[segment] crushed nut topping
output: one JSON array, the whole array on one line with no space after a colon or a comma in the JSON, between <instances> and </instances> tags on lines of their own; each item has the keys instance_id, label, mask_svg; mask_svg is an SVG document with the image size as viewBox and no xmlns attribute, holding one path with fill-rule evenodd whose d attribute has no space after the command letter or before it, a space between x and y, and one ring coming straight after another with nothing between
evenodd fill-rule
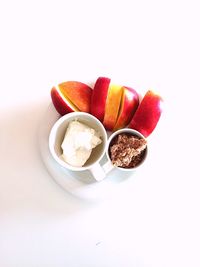
<instances>
[{"instance_id":1,"label":"crushed nut topping","mask_svg":"<svg viewBox=\"0 0 200 267\"><path fill-rule=\"evenodd\" d=\"M124 168L131 168L135 167L140 163L144 156L146 150L147 144L146 140L137 136L123 133L116 136L112 141L110 145L109 152L110 157L113 164L113 165Z\"/></svg>"}]
</instances>

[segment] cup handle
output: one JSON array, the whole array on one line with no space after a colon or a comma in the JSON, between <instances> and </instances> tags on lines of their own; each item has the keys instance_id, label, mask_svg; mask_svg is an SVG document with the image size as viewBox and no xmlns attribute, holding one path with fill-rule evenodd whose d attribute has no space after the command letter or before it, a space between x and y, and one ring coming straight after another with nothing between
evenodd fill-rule
<instances>
[{"instance_id":1,"label":"cup handle","mask_svg":"<svg viewBox=\"0 0 200 267\"><path fill-rule=\"evenodd\" d=\"M95 179L96 181L100 181L104 179L106 176L106 174L104 170L100 164L98 163L97 163L93 165L89 170Z\"/></svg>"},{"instance_id":2,"label":"cup handle","mask_svg":"<svg viewBox=\"0 0 200 267\"><path fill-rule=\"evenodd\" d=\"M111 171L114 167L110 161L108 160L102 167L106 175Z\"/></svg>"},{"instance_id":3,"label":"cup handle","mask_svg":"<svg viewBox=\"0 0 200 267\"><path fill-rule=\"evenodd\" d=\"M108 161L102 166L98 163L94 164L90 170L89 170L95 179L96 181L100 181L104 179L106 176L114 167L111 163L112 162Z\"/></svg>"}]
</instances>

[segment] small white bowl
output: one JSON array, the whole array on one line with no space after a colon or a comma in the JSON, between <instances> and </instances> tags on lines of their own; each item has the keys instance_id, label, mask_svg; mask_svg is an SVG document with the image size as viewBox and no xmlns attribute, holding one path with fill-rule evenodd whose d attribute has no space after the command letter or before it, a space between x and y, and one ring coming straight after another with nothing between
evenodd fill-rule
<instances>
[{"instance_id":1,"label":"small white bowl","mask_svg":"<svg viewBox=\"0 0 200 267\"><path fill-rule=\"evenodd\" d=\"M146 159L148 152L148 143L146 148L142 159L135 167L131 168L126 168L114 166L111 161L109 153L109 148L112 141L117 135L122 134L127 134L139 137L145 139L147 143L147 139L139 132L133 129L129 128L125 128L123 129L118 130L111 134L111 135L108 140L107 145L106 151L106 155L108 159L108 160L113 167L119 169L121 171L129 172L134 170L142 165Z\"/></svg>"}]
</instances>

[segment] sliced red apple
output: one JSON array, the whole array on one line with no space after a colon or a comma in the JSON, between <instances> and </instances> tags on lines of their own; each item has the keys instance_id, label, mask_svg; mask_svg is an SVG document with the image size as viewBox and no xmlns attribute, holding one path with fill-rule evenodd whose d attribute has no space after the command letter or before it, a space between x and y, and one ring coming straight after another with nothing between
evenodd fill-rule
<instances>
[{"instance_id":1,"label":"sliced red apple","mask_svg":"<svg viewBox=\"0 0 200 267\"><path fill-rule=\"evenodd\" d=\"M51 95L52 101L57 111L62 115L63 115L70 112L77 111L89 112L91 99L92 89L87 85L83 83L76 81L67 81L53 87L51 91Z\"/></svg>"},{"instance_id":2,"label":"sliced red apple","mask_svg":"<svg viewBox=\"0 0 200 267\"><path fill-rule=\"evenodd\" d=\"M69 101L65 98L58 88L54 87L51 90L51 98L54 106L57 111L60 115L64 115L70 112L77 111L78 111L77 107L76 107Z\"/></svg>"},{"instance_id":3,"label":"sliced red apple","mask_svg":"<svg viewBox=\"0 0 200 267\"><path fill-rule=\"evenodd\" d=\"M162 100L161 96L157 94L150 90L145 94L145 95L142 100L131 121L129 125L129 128L135 129L141 133L146 137L147 137L152 133L156 126L160 118L162 112L162 108L161 106Z\"/></svg>"},{"instance_id":4,"label":"sliced red apple","mask_svg":"<svg viewBox=\"0 0 200 267\"><path fill-rule=\"evenodd\" d=\"M100 120L102 123L103 121L105 112L106 102L108 91L109 86L110 82L110 79L105 77L99 77L96 81L92 94L91 101L90 113Z\"/></svg>"},{"instance_id":5,"label":"sliced red apple","mask_svg":"<svg viewBox=\"0 0 200 267\"><path fill-rule=\"evenodd\" d=\"M106 101L105 113L103 123L106 129L111 131L113 130L117 120L120 107L122 92L122 86L118 85L110 84Z\"/></svg>"},{"instance_id":6,"label":"sliced red apple","mask_svg":"<svg viewBox=\"0 0 200 267\"><path fill-rule=\"evenodd\" d=\"M124 127L129 124L135 112L138 107L139 103L139 96L137 92L132 88L124 86L122 88L122 95L118 117L117 121L114 127L114 130L116 130Z\"/></svg>"}]
</instances>

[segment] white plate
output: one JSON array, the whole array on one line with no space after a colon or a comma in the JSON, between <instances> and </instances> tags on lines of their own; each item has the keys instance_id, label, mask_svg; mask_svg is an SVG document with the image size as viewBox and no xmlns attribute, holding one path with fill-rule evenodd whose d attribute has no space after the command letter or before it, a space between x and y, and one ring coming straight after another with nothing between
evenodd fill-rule
<instances>
[{"instance_id":1,"label":"white plate","mask_svg":"<svg viewBox=\"0 0 200 267\"><path fill-rule=\"evenodd\" d=\"M56 182L63 188L68 192L75 196L87 199L97 199L106 197L111 195L120 184L120 183L125 181L135 173L133 172L129 172L125 173L115 169L110 172L104 180L100 182L96 182L91 175L89 171L77 172L70 171L63 168L54 160L50 153L48 145L48 140L50 131L54 123L58 120L60 116L57 112L52 104L50 104L41 121L39 129L39 145L42 159L49 173ZM105 155L101 162L102 163L106 162Z\"/></svg>"}]
</instances>

